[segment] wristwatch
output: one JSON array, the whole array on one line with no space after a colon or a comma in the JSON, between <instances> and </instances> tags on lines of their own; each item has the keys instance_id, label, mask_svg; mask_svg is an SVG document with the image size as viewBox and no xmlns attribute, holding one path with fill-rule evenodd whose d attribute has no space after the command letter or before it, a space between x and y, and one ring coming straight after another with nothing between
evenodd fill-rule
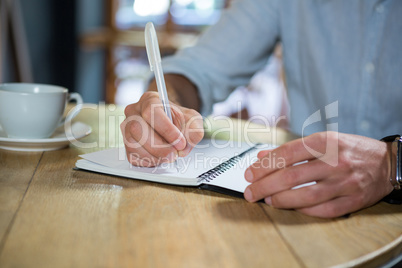
<instances>
[{"instance_id":1,"label":"wristwatch","mask_svg":"<svg viewBox=\"0 0 402 268\"><path fill-rule=\"evenodd\" d=\"M381 141L388 142L386 143L391 143L390 157L391 167L390 182L394 188L394 191L382 200L389 203L398 204L402 204L402 191L400 191L402 187L402 139L401 135L391 135L393 136L388 136L381 139Z\"/></svg>"}]
</instances>

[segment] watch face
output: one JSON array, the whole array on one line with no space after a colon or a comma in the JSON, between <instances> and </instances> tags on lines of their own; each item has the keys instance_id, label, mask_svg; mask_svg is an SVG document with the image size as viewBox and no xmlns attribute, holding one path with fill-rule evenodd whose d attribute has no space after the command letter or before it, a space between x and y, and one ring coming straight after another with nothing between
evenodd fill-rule
<instances>
[{"instance_id":1,"label":"watch face","mask_svg":"<svg viewBox=\"0 0 402 268\"><path fill-rule=\"evenodd\" d=\"M387 136L381 139L381 141L388 142L392 142L398 140L402 142L402 138L401 135L390 135L392 136Z\"/></svg>"},{"instance_id":2,"label":"watch face","mask_svg":"<svg viewBox=\"0 0 402 268\"><path fill-rule=\"evenodd\" d=\"M402 143L400 137L397 136L394 140L389 142L390 147L390 156L391 168L390 181L395 190L400 190L402 185L402 178L401 174L402 170Z\"/></svg>"}]
</instances>

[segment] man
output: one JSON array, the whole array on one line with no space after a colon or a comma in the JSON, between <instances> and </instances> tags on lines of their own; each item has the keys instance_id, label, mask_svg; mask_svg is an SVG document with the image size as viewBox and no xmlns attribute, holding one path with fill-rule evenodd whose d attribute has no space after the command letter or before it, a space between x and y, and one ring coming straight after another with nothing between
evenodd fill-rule
<instances>
[{"instance_id":1,"label":"man","mask_svg":"<svg viewBox=\"0 0 402 268\"><path fill-rule=\"evenodd\" d=\"M174 56L164 60L165 77L171 101L178 105L173 107L174 124L170 123L161 108L151 109L154 105L160 104L154 82L149 85L149 92L145 93L139 102L128 106L125 111L127 118L135 116L141 120L127 120L121 125L126 142L127 154L135 153L140 158L130 160L135 164L147 165L154 160L173 161L179 156L186 156L202 137L202 119L198 111L205 115L210 113L212 104L227 97L235 87L246 84L252 75L263 66L278 40L282 45L287 87L291 110L290 119L291 131L304 137L283 145L272 151L260 152L258 161L245 171L245 179L252 183L243 194L247 201L254 202L264 198L266 203L277 208L295 209L308 215L323 217L337 217L373 205L397 187L394 176L395 165L390 157L391 144L379 140L385 136L402 133L402 120L398 113L402 98L402 0L362 0L358 1L338 0L244 0L233 2L217 24L206 31L196 46L179 52ZM265 159L272 156L285 158L286 168L263 165ZM316 181L314 185L297 189L291 188L309 181ZM165 145L163 149L158 149L151 145L151 136L155 138L155 145ZM326 111L326 118L319 120L319 110ZM339 133L331 131L331 126L337 126ZM303 165L293 165L308 160Z\"/></svg>"}]
</instances>

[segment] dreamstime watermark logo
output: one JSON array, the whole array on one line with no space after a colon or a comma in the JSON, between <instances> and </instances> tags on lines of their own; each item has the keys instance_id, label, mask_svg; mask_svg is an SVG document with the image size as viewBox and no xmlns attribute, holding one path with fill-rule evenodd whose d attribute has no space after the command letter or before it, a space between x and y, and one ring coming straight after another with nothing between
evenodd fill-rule
<instances>
[{"instance_id":1,"label":"dreamstime watermark logo","mask_svg":"<svg viewBox=\"0 0 402 268\"><path fill-rule=\"evenodd\" d=\"M302 129L302 141L304 146L308 152L318 159L334 167L338 165L338 136L339 138L338 129L338 123L330 123L326 124L326 149L324 154L310 147L305 141L305 137L304 132L307 127L318 122L329 119L338 117L339 113L338 112L338 101L336 101L327 105L326 105L324 110L325 116L324 120L321 115L321 110L318 110L308 117L303 124Z\"/></svg>"}]
</instances>

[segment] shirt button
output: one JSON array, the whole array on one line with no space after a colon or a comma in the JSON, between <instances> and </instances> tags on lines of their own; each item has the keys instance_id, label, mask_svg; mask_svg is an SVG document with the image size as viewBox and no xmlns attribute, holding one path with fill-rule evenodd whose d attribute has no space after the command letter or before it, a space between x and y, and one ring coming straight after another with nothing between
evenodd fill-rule
<instances>
[{"instance_id":1,"label":"shirt button","mask_svg":"<svg viewBox=\"0 0 402 268\"><path fill-rule=\"evenodd\" d=\"M365 68L368 73L372 73L375 69L375 67L373 63L367 63L365 66Z\"/></svg>"},{"instance_id":2,"label":"shirt button","mask_svg":"<svg viewBox=\"0 0 402 268\"><path fill-rule=\"evenodd\" d=\"M360 123L360 127L361 129L366 131L369 130L370 126L370 122L366 121L368 120L364 120Z\"/></svg>"},{"instance_id":3,"label":"shirt button","mask_svg":"<svg viewBox=\"0 0 402 268\"><path fill-rule=\"evenodd\" d=\"M382 13L384 10L384 6L380 4L381 5L377 5L375 9L377 13Z\"/></svg>"}]
</instances>

